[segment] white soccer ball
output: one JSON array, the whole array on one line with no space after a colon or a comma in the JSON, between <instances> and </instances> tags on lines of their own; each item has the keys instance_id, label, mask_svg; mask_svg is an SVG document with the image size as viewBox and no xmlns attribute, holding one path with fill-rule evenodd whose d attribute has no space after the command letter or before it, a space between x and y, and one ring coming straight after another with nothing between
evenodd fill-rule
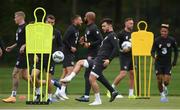
<instances>
[{"instance_id":1,"label":"white soccer ball","mask_svg":"<svg viewBox=\"0 0 180 110\"><path fill-rule=\"evenodd\" d=\"M64 60L64 56L63 52L59 51L55 51L52 56L52 57L54 61L54 62L59 63L63 61Z\"/></svg>"},{"instance_id":2,"label":"white soccer ball","mask_svg":"<svg viewBox=\"0 0 180 110\"><path fill-rule=\"evenodd\" d=\"M121 46L122 47L122 51L125 52L125 53L130 51L132 46L131 42L127 41L124 41Z\"/></svg>"}]
</instances>

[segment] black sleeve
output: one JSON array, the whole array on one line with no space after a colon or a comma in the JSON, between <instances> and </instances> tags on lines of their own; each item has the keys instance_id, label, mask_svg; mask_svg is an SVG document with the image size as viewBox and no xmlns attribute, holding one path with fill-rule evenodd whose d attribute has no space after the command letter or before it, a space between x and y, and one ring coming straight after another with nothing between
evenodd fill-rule
<instances>
[{"instance_id":1,"label":"black sleeve","mask_svg":"<svg viewBox=\"0 0 180 110\"><path fill-rule=\"evenodd\" d=\"M70 44L69 39L72 33L72 30L69 28L68 28L64 35L63 43L64 41L64 43L67 47L67 48L71 49L71 42Z\"/></svg>"},{"instance_id":2,"label":"black sleeve","mask_svg":"<svg viewBox=\"0 0 180 110\"><path fill-rule=\"evenodd\" d=\"M2 49L3 48L1 39L0 41L0 48Z\"/></svg>"},{"instance_id":3,"label":"black sleeve","mask_svg":"<svg viewBox=\"0 0 180 110\"><path fill-rule=\"evenodd\" d=\"M174 38L172 45L173 43L172 47L173 45L174 53L174 58L172 64L175 65L176 65L178 56L178 48L176 40Z\"/></svg>"},{"instance_id":4,"label":"black sleeve","mask_svg":"<svg viewBox=\"0 0 180 110\"><path fill-rule=\"evenodd\" d=\"M157 44L157 40L155 40L152 47L151 51L151 55L154 59L156 56Z\"/></svg>"},{"instance_id":5,"label":"black sleeve","mask_svg":"<svg viewBox=\"0 0 180 110\"><path fill-rule=\"evenodd\" d=\"M121 46L124 40L123 38L123 34L122 31L118 33L117 34L119 41L119 45L121 49Z\"/></svg>"},{"instance_id":6,"label":"black sleeve","mask_svg":"<svg viewBox=\"0 0 180 110\"><path fill-rule=\"evenodd\" d=\"M61 51L63 50L63 44L61 34L60 32L57 32L57 42L56 40L57 44L57 49Z\"/></svg>"},{"instance_id":7,"label":"black sleeve","mask_svg":"<svg viewBox=\"0 0 180 110\"><path fill-rule=\"evenodd\" d=\"M102 35L98 29L95 29L93 33L96 38L96 41L90 42L90 46L92 47L96 47L101 44L101 43L103 39Z\"/></svg>"},{"instance_id":8,"label":"black sleeve","mask_svg":"<svg viewBox=\"0 0 180 110\"><path fill-rule=\"evenodd\" d=\"M75 33L76 34L75 30L73 33L72 31L71 37L74 38L72 43L71 46L72 47L77 47L79 37L76 37Z\"/></svg>"},{"instance_id":9,"label":"black sleeve","mask_svg":"<svg viewBox=\"0 0 180 110\"><path fill-rule=\"evenodd\" d=\"M113 46L113 49L109 58L110 62L117 54L118 52L119 54L118 50L119 52L119 47L118 40L115 36L111 36L110 38L110 42Z\"/></svg>"}]
</instances>

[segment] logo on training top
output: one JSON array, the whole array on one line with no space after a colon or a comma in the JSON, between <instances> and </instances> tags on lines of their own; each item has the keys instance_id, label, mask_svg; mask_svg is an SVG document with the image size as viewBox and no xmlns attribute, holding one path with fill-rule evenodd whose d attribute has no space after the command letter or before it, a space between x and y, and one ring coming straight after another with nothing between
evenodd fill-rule
<instances>
[{"instance_id":1,"label":"logo on training top","mask_svg":"<svg viewBox=\"0 0 180 110\"><path fill-rule=\"evenodd\" d=\"M75 35L77 38L79 36L79 32L76 32Z\"/></svg>"},{"instance_id":2,"label":"logo on training top","mask_svg":"<svg viewBox=\"0 0 180 110\"><path fill-rule=\"evenodd\" d=\"M53 71L54 69L54 67L52 67L51 66L50 71Z\"/></svg>"},{"instance_id":3,"label":"logo on training top","mask_svg":"<svg viewBox=\"0 0 180 110\"><path fill-rule=\"evenodd\" d=\"M78 42L78 40L79 32L75 33L75 38L76 36L75 40L75 44L79 43Z\"/></svg>"},{"instance_id":4,"label":"logo on training top","mask_svg":"<svg viewBox=\"0 0 180 110\"><path fill-rule=\"evenodd\" d=\"M125 71L127 68L127 66L124 66Z\"/></svg>"},{"instance_id":5,"label":"logo on training top","mask_svg":"<svg viewBox=\"0 0 180 110\"><path fill-rule=\"evenodd\" d=\"M128 40L129 36L126 36L125 39Z\"/></svg>"},{"instance_id":6,"label":"logo on training top","mask_svg":"<svg viewBox=\"0 0 180 110\"><path fill-rule=\"evenodd\" d=\"M18 41L18 33L16 33L16 41Z\"/></svg>"},{"instance_id":7,"label":"logo on training top","mask_svg":"<svg viewBox=\"0 0 180 110\"><path fill-rule=\"evenodd\" d=\"M167 48L162 48L162 54L165 54L163 55L167 54Z\"/></svg>"},{"instance_id":8,"label":"logo on training top","mask_svg":"<svg viewBox=\"0 0 180 110\"><path fill-rule=\"evenodd\" d=\"M167 47L171 47L171 43L167 43Z\"/></svg>"},{"instance_id":9,"label":"logo on training top","mask_svg":"<svg viewBox=\"0 0 180 110\"><path fill-rule=\"evenodd\" d=\"M18 33L21 33L22 31L22 29L20 29L19 28Z\"/></svg>"},{"instance_id":10,"label":"logo on training top","mask_svg":"<svg viewBox=\"0 0 180 110\"><path fill-rule=\"evenodd\" d=\"M72 65L76 64L72 61L71 64Z\"/></svg>"},{"instance_id":11,"label":"logo on training top","mask_svg":"<svg viewBox=\"0 0 180 110\"><path fill-rule=\"evenodd\" d=\"M162 46L162 44L159 44L159 48L163 47Z\"/></svg>"},{"instance_id":12,"label":"logo on training top","mask_svg":"<svg viewBox=\"0 0 180 110\"><path fill-rule=\"evenodd\" d=\"M16 63L16 66L18 66L20 62L18 60Z\"/></svg>"},{"instance_id":13,"label":"logo on training top","mask_svg":"<svg viewBox=\"0 0 180 110\"><path fill-rule=\"evenodd\" d=\"M96 31L97 34L99 34L99 31Z\"/></svg>"},{"instance_id":14,"label":"logo on training top","mask_svg":"<svg viewBox=\"0 0 180 110\"><path fill-rule=\"evenodd\" d=\"M90 31L87 31L86 34L89 35L90 33Z\"/></svg>"}]
</instances>

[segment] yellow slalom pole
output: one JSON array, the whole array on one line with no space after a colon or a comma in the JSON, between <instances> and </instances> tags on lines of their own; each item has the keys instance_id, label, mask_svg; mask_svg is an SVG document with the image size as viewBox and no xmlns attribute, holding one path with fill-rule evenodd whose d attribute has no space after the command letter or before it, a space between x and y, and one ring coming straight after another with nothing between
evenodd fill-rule
<instances>
[{"instance_id":1,"label":"yellow slalom pole","mask_svg":"<svg viewBox=\"0 0 180 110\"><path fill-rule=\"evenodd\" d=\"M27 74L28 78L28 97L27 101L30 101L30 75L29 70L30 72L29 59L27 51L26 54L27 66L28 74L27 72L28 76Z\"/></svg>"},{"instance_id":2,"label":"yellow slalom pole","mask_svg":"<svg viewBox=\"0 0 180 110\"><path fill-rule=\"evenodd\" d=\"M42 103L42 97L43 91L42 93L43 89L42 86L43 88L42 80L43 82L43 54L41 52L41 66L40 79L40 84L41 88L40 86L41 89L40 100Z\"/></svg>"},{"instance_id":3,"label":"yellow slalom pole","mask_svg":"<svg viewBox=\"0 0 180 110\"><path fill-rule=\"evenodd\" d=\"M48 98L48 91L49 79L49 72L51 59L51 54L49 53L48 65L47 69L46 78L46 102Z\"/></svg>"},{"instance_id":4,"label":"yellow slalom pole","mask_svg":"<svg viewBox=\"0 0 180 110\"><path fill-rule=\"evenodd\" d=\"M146 56L144 56L144 97L146 97Z\"/></svg>"},{"instance_id":5,"label":"yellow slalom pole","mask_svg":"<svg viewBox=\"0 0 180 110\"><path fill-rule=\"evenodd\" d=\"M34 74L33 79L34 79L33 82L33 101L36 100L34 99L35 95L36 83L35 85L36 81L36 53L34 53L34 67L33 76Z\"/></svg>"},{"instance_id":6,"label":"yellow slalom pole","mask_svg":"<svg viewBox=\"0 0 180 110\"><path fill-rule=\"evenodd\" d=\"M134 83L136 95L136 98L138 96L137 93L138 95L137 90L137 84L136 79L137 81L136 77L136 73L135 62L135 56L132 55L133 65L133 69L134 79Z\"/></svg>"},{"instance_id":7,"label":"yellow slalom pole","mask_svg":"<svg viewBox=\"0 0 180 110\"><path fill-rule=\"evenodd\" d=\"M151 81L152 69L152 57L150 57L150 68L149 75L149 79L148 92L148 97L150 97L150 91Z\"/></svg>"},{"instance_id":8,"label":"yellow slalom pole","mask_svg":"<svg viewBox=\"0 0 180 110\"><path fill-rule=\"evenodd\" d=\"M140 60L141 56L139 56L139 96L141 96L141 58Z\"/></svg>"}]
</instances>

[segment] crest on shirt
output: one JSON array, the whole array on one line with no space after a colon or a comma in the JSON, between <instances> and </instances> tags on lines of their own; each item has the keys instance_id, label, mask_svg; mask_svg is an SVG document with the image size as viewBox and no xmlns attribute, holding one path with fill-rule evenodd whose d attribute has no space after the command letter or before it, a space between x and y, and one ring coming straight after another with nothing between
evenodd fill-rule
<instances>
[{"instance_id":1,"label":"crest on shirt","mask_svg":"<svg viewBox=\"0 0 180 110\"><path fill-rule=\"evenodd\" d=\"M22 32L22 29L20 29L19 28L18 33Z\"/></svg>"},{"instance_id":2,"label":"crest on shirt","mask_svg":"<svg viewBox=\"0 0 180 110\"><path fill-rule=\"evenodd\" d=\"M171 43L167 43L167 47L171 47Z\"/></svg>"},{"instance_id":3,"label":"crest on shirt","mask_svg":"<svg viewBox=\"0 0 180 110\"><path fill-rule=\"evenodd\" d=\"M96 31L97 34L99 34L99 31Z\"/></svg>"},{"instance_id":4,"label":"crest on shirt","mask_svg":"<svg viewBox=\"0 0 180 110\"><path fill-rule=\"evenodd\" d=\"M71 64L72 65L76 64L72 61Z\"/></svg>"},{"instance_id":5,"label":"crest on shirt","mask_svg":"<svg viewBox=\"0 0 180 110\"><path fill-rule=\"evenodd\" d=\"M16 41L18 41L18 33L16 33Z\"/></svg>"},{"instance_id":6,"label":"crest on shirt","mask_svg":"<svg viewBox=\"0 0 180 110\"><path fill-rule=\"evenodd\" d=\"M125 39L128 40L129 36L126 36Z\"/></svg>"},{"instance_id":7,"label":"crest on shirt","mask_svg":"<svg viewBox=\"0 0 180 110\"><path fill-rule=\"evenodd\" d=\"M90 33L90 31L87 31L86 34L89 35Z\"/></svg>"},{"instance_id":8,"label":"crest on shirt","mask_svg":"<svg viewBox=\"0 0 180 110\"><path fill-rule=\"evenodd\" d=\"M54 69L54 67L52 67L51 66L50 71L53 71Z\"/></svg>"},{"instance_id":9,"label":"crest on shirt","mask_svg":"<svg viewBox=\"0 0 180 110\"><path fill-rule=\"evenodd\" d=\"M78 31L76 34L75 32L75 36L78 37L79 33Z\"/></svg>"},{"instance_id":10,"label":"crest on shirt","mask_svg":"<svg viewBox=\"0 0 180 110\"><path fill-rule=\"evenodd\" d=\"M163 47L162 46L162 44L159 44L159 48Z\"/></svg>"}]
</instances>

